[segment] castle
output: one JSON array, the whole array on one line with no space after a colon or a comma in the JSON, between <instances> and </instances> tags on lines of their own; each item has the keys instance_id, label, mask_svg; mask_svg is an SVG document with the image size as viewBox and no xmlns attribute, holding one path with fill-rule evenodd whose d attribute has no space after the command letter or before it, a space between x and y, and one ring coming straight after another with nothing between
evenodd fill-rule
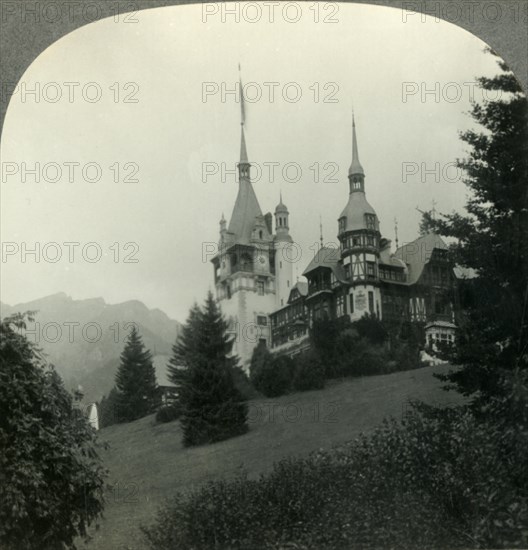
<instances>
[{"instance_id":1,"label":"castle","mask_svg":"<svg viewBox=\"0 0 528 550\"><path fill-rule=\"evenodd\" d=\"M239 356L242 366L248 368L253 349L262 341L274 352L294 355L309 347L308 331L316 319L348 319L353 322L366 314L374 314L380 319L397 323L408 321L423 325L427 342L433 346L438 341L453 342L455 333L456 279L454 270L447 257L447 246L437 234L429 233L391 252L391 241L381 236L378 215L366 199L365 172L359 160L355 123L353 120L352 143L352 161L348 171L349 194L347 203L338 217L337 235L340 249L322 246L302 274L308 282L293 281L292 269L296 254L292 252L293 240L290 235L289 212L281 198L273 217L271 213L263 215L250 179L250 170L243 123L241 127L241 141L238 194L228 226L222 214L218 252L212 259L217 300L236 337L233 352Z\"/></svg>"}]
</instances>

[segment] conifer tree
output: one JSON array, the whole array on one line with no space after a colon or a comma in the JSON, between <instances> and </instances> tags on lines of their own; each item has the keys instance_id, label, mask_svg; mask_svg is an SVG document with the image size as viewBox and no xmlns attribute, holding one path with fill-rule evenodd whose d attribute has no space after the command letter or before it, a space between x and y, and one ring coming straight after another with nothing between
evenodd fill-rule
<instances>
[{"instance_id":1,"label":"conifer tree","mask_svg":"<svg viewBox=\"0 0 528 550\"><path fill-rule=\"evenodd\" d=\"M477 277L467 284L471 292L466 292L465 316L461 321L457 337L457 361L462 367L443 378L463 394L473 396L474 405L481 407L491 397L512 392L504 382L515 372L528 370L528 104L526 96L514 75L503 61L498 61L502 72L493 78L480 78L479 83L482 90L493 91L497 99L473 104L471 115L484 131L470 129L460 136L471 148L468 158L458 162L465 175L465 183L473 193L466 205L468 215L452 214L436 222L439 233L457 239L452 248L454 262L475 270Z\"/></svg>"},{"instance_id":2,"label":"conifer tree","mask_svg":"<svg viewBox=\"0 0 528 550\"><path fill-rule=\"evenodd\" d=\"M121 363L116 376L116 386L119 392L118 420L122 422L127 422L141 418L154 412L160 405L160 394L156 379L155 372L150 351L145 348L137 328L134 325L121 355Z\"/></svg>"},{"instance_id":3,"label":"conifer tree","mask_svg":"<svg viewBox=\"0 0 528 550\"><path fill-rule=\"evenodd\" d=\"M200 343L199 324L201 313L200 307L194 302L187 319L175 343L172 347L172 355L169 361L168 370L168 378L176 387L178 393L181 393L182 387L185 383L185 377L189 368L193 363L192 358L198 354L201 346Z\"/></svg>"},{"instance_id":4,"label":"conifer tree","mask_svg":"<svg viewBox=\"0 0 528 550\"><path fill-rule=\"evenodd\" d=\"M230 356L233 342L227 335L227 325L210 291L202 309L195 305L191 310L181 335L173 349L174 353L169 365L169 377L178 387L178 395L182 410L181 422L184 435L183 441L186 446L205 444L223 440L247 432L247 406L235 385L233 378L233 371L238 361L237 356Z\"/></svg>"}]
</instances>

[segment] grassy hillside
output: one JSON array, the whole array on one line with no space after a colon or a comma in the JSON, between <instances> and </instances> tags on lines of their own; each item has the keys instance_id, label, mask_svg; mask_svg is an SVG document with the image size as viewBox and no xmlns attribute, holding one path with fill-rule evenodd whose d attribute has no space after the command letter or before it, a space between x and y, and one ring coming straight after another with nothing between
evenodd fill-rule
<instances>
[{"instance_id":1,"label":"grassy hillside","mask_svg":"<svg viewBox=\"0 0 528 550\"><path fill-rule=\"evenodd\" d=\"M445 371L448 367L430 367L422 369L381 376L360 378L331 383L323 390L290 395L279 398L252 401L250 405L250 432L244 436L208 446L186 449L182 447L179 422L156 425L152 416L129 424L112 426L101 431L99 436L110 444L110 449L103 454L110 473L109 483L114 487L108 491L105 518L99 531L94 531L90 549L119 550L128 549L139 550L144 548L139 530L139 524L150 522L160 504L177 491L190 489L210 480L233 476L243 468L251 477L269 471L273 463L283 457L305 455L318 448L328 448L341 444L374 427L387 415L399 418L404 414L409 399L420 399L429 403L447 405L458 400L458 395L441 391L441 383L432 376L433 372Z\"/></svg>"}]
</instances>

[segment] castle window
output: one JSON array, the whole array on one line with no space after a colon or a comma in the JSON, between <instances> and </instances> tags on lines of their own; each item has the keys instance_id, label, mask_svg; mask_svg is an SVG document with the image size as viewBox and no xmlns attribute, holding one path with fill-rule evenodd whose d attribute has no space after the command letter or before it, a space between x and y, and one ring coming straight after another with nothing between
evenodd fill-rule
<instances>
[{"instance_id":1,"label":"castle window","mask_svg":"<svg viewBox=\"0 0 528 550\"><path fill-rule=\"evenodd\" d=\"M375 229L375 216L371 214L365 214L366 225L367 229Z\"/></svg>"},{"instance_id":2,"label":"castle window","mask_svg":"<svg viewBox=\"0 0 528 550\"><path fill-rule=\"evenodd\" d=\"M267 326L267 317L265 316L259 316L261 315L257 316L257 324L263 326Z\"/></svg>"},{"instance_id":3,"label":"castle window","mask_svg":"<svg viewBox=\"0 0 528 550\"><path fill-rule=\"evenodd\" d=\"M344 267L344 270L345 278L348 279L350 278L350 264L346 264Z\"/></svg>"},{"instance_id":4,"label":"castle window","mask_svg":"<svg viewBox=\"0 0 528 550\"><path fill-rule=\"evenodd\" d=\"M353 246L360 246L361 242L361 240L359 236L357 236L352 238L352 242Z\"/></svg>"},{"instance_id":5,"label":"castle window","mask_svg":"<svg viewBox=\"0 0 528 550\"><path fill-rule=\"evenodd\" d=\"M263 239L263 233L261 229L259 232L259 239Z\"/></svg>"},{"instance_id":6,"label":"castle window","mask_svg":"<svg viewBox=\"0 0 528 550\"><path fill-rule=\"evenodd\" d=\"M372 235L368 235L367 238L367 244L370 246L374 246L374 237Z\"/></svg>"},{"instance_id":7,"label":"castle window","mask_svg":"<svg viewBox=\"0 0 528 550\"><path fill-rule=\"evenodd\" d=\"M375 270L374 263L372 262L367 262L367 274L368 278L374 278L375 274Z\"/></svg>"},{"instance_id":8,"label":"castle window","mask_svg":"<svg viewBox=\"0 0 528 550\"><path fill-rule=\"evenodd\" d=\"M345 231L346 225L346 217L341 217L338 222L339 226L339 233L341 233Z\"/></svg>"},{"instance_id":9,"label":"castle window","mask_svg":"<svg viewBox=\"0 0 528 550\"><path fill-rule=\"evenodd\" d=\"M354 313L354 297L353 293L350 293L349 297L350 311L351 314Z\"/></svg>"},{"instance_id":10,"label":"castle window","mask_svg":"<svg viewBox=\"0 0 528 550\"><path fill-rule=\"evenodd\" d=\"M264 282L262 281L257 281L256 283L257 291L258 295L264 295Z\"/></svg>"}]
</instances>

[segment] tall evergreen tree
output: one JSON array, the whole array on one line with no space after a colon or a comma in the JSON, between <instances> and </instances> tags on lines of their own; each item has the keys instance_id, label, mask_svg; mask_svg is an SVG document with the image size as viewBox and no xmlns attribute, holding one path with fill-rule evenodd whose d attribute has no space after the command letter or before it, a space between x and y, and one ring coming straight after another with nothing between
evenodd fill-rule
<instances>
[{"instance_id":1,"label":"tall evergreen tree","mask_svg":"<svg viewBox=\"0 0 528 550\"><path fill-rule=\"evenodd\" d=\"M190 367L193 363L193 359L200 353L201 344L199 328L199 324L201 316L201 308L195 303L191 308L187 319L175 343L172 347L172 355L169 361L168 370L168 378L176 387L178 393L181 393L183 385L185 384L185 379Z\"/></svg>"},{"instance_id":2,"label":"tall evergreen tree","mask_svg":"<svg viewBox=\"0 0 528 550\"><path fill-rule=\"evenodd\" d=\"M457 361L462 367L443 378L463 394L473 396L473 403L481 407L492 397L512 393L505 381L528 368L528 105L526 97L514 75L503 62L498 61L502 72L493 78L479 78L479 84L483 90L496 92L497 99L473 105L472 117L483 127L483 131L471 130L464 132L460 137L471 147L468 158L458 162L465 175L465 182L472 192L466 206L467 215L452 214L436 222L440 234L457 239L452 248L455 263L476 270L477 277L470 284L471 292L466 295L466 315L461 321L457 341Z\"/></svg>"},{"instance_id":3,"label":"tall evergreen tree","mask_svg":"<svg viewBox=\"0 0 528 550\"><path fill-rule=\"evenodd\" d=\"M154 412L159 406L161 401L159 389L156 380L155 372L150 351L145 348L136 326L134 326L128 338L124 349L121 355L121 363L116 376L116 386L119 391L118 420L128 422L145 416Z\"/></svg>"},{"instance_id":4,"label":"tall evergreen tree","mask_svg":"<svg viewBox=\"0 0 528 550\"><path fill-rule=\"evenodd\" d=\"M195 305L191 310L181 335L173 349L174 353L169 366L169 377L178 387L179 402L182 408L181 422L184 434L183 443L187 446L197 445L219 441L247 432L247 406L242 396L236 387L233 378L233 371L238 361L237 356L231 356L233 342L227 335L227 325L210 291L202 309Z\"/></svg>"}]
</instances>

